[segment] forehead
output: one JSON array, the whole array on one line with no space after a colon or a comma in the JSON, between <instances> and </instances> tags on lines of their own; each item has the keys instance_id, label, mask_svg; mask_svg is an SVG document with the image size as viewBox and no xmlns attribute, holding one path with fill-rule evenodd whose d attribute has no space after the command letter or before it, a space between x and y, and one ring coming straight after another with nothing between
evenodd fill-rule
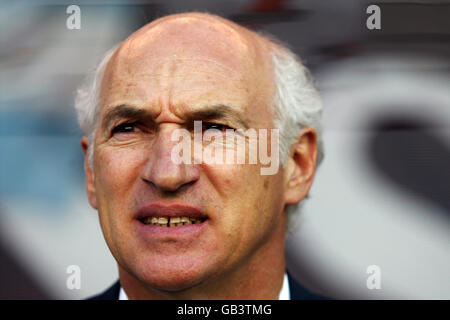
<instances>
[{"instance_id":1,"label":"forehead","mask_svg":"<svg viewBox=\"0 0 450 320\"><path fill-rule=\"evenodd\" d=\"M220 63L223 67L237 69L247 66L251 68L254 61L252 46L256 43L245 30L237 30L227 25L213 21L189 17L182 17L174 19L165 20L146 26L131 36L120 49L117 56L125 63L133 67L151 67L154 62L171 56L190 57L214 61Z\"/></svg>"},{"instance_id":2,"label":"forehead","mask_svg":"<svg viewBox=\"0 0 450 320\"><path fill-rule=\"evenodd\" d=\"M222 103L237 104L249 108L253 104L260 104L267 101L273 94L273 81L271 63L268 52L263 41L246 29L212 19L186 16L155 22L137 31L121 45L107 66L102 86L103 106L120 103L157 104L164 100L176 106L186 105L191 106L197 103Z\"/></svg>"}]
</instances>

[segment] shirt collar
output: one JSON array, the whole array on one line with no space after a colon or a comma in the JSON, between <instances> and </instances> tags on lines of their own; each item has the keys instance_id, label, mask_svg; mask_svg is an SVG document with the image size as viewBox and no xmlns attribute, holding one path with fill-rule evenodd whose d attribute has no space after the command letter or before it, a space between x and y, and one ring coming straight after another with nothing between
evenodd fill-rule
<instances>
[{"instance_id":1,"label":"shirt collar","mask_svg":"<svg viewBox=\"0 0 450 320\"><path fill-rule=\"evenodd\" d=\"M290 300L290 291L288 279L286 272L284 275L282 287L279 295L279 299L277 300ZM120 287L119 296L119 300L128 300L128 297L122 287Z\"/></svg>"},{"instance_id":2,"label":"shirt collar","mask_svg":"<svg viewBox=\"0 0 450 320\"><path fill-rule=\"evenodd\" d=\"M286 273L284 275L282 287L279 295L279 299L277 300L290 300L290 290L289 286L288 277Z\"/></svg>"},{"instance_id":3,"label":"shirt collar","mask_svg":"<svg viewBox=\"0 0 450 320\"><path fill-rule=\"evenodd\" d=\"M119 300L128 300L128 296L127 295L121 285L120 287L119 296Z\"/></svg>"}]
</instances>

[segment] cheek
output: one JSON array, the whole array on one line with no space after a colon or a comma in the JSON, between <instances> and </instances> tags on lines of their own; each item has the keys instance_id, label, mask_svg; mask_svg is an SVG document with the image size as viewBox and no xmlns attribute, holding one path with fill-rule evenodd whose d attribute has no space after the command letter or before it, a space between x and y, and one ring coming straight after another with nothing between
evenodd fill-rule
<instances>
[{"instance_id":1,"label":"cheek","mask_svg":"<svg viewBox=\"0 0 450 320\"><path fill-rule=\"evenodd\" d=\"M216 165L203 168L203 170L208 176L209 181L220 196L223 205L223 209L229 214L223 218L230 220L240 220L239 225L254 225L260 222L264 223L268 217L279 211L282 191L282 186L280 179L279 174L272 176L264 176L260 174L260 166L256 165Z\"/></svg>"},{"instance_id":2,"label":"cheek","mask_svg":"<svg viewBox=\"0 0 450 320\"><path fill-rule=\"evenodd\" d=\"M95 155L94 166L96 171L95 180L100 224L107 243L111 251L115 257L119 257L118 253L121 246L120 242L124 239L128 239L130 223L134 209L133 194L136 183L140 178L139 170L143 158L137 150L128 150L118 148L106 147L102 147Z\"/></svg>"},{"instance_id":3,"label":"cheek","mask_svg":"<svg viewBox=\"0 0 450 320\"><path fill-rule=\"evenodd\" d=\"M101 208L106 206L116 208L118 206L122 207L127 205L126 200L130 199L129 194L133 191L133 186L140 176L140 171L141 165L145 159L144 153L139 151L137 147L131 149L105 148L97 153L95 169L96 171L95 180L97 191L100 195Z\"/></svg>"},{"instance_id":4,"label":"cheek","mask_svg":"<svg viewBox=\"0 0 450 320\"><path fill-rule=\"evenodd\" d=\"M224 164L222 165L202 165L202 170L207 176L209 181L220 195L222 199L226 201L238 198L244 199L248 198L254 194L258 184L259 176L259 169L257 169L255 165Z\"/></svg>"},{"instance_id":5,"label":"cheek","mask_svg":"<svg viewBox=\"0 0 450 320\"><path fill-rule=\"evenodd\" d=\"M263 244L277 230L277 226L282 222L282 184L279 176L260 176L260 166L252 165L223 165L219 167L208 168L211 178L209 179L219 193L222 206L216 216L217 220L217 233L222 244L228 247L233 257L240 257L245 256Z\"/></svg>"}]
</instances>

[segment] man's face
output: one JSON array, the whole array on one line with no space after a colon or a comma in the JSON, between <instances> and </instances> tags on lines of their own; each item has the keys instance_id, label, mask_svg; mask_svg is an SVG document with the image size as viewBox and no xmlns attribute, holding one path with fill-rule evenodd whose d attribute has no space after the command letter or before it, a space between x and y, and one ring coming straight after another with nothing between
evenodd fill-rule
<instances>
[{"instance_id":1,"label":"man's face","mask_svg":"<svg viewBox=\"0 0 450 320\"><path fill-rule=\"evenodd\" d=\"M274 125L270 104L274 91L269 57L257 41L222 24L187 18L166 21L141 30L127 40L113 57L106 70L102 85L98 127L94 141L94 159L93 170L88 172L92 179L90 202L99 212L101 225L107 244L122 269L150 287L167 290L178 290L194 286L207 279L215 279L234 270L251 266L271 245L284 237L285 218L283 214L285 182L282 169L276 175L260 175L260 164L175 164L171 158L172 149L178 143L171 140L172 132L182 128L192 131L192 120L202 120L207 127L213 123L236 129L272 129ZM200 218L201 223L174 227L166 227L144 224L143 216ZM210 113L220 105L223 114Z\"/></svg>"}]
</instances>

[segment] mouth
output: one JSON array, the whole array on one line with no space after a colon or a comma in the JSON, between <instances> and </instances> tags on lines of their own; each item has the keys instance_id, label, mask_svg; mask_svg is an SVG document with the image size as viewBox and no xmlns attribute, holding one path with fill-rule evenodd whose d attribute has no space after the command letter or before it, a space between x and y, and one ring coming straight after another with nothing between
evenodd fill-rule
<instances>
[{"instance_id":1,"label":"mouth","mask_svg":"<svg viewBox=\"0 0 450 320\"><path fill-rule=\"evenodd\" d=\"M158 217L152 216L154 217L148 217L140 219L140 220L143 224L150 225L154 225L162 227L177 227L185 225L196 224L200 224L207 220L205 219L207 218L190 218L185 216L179 217Z\"/></svg>"},{"instance_id":2,"label":"mouth","mask_svg":"<svg viewBox=\"0 0 450 320\"><path fill-rule=\"evenodd\" d=\"M176 228L191 225L196 225L203 224L208 218L208 216L198 208L187 204L179 203L172 203L152 202L139 208L136 218L143 224L146 225L167 228Z\"/></svg>"}]
</instances>

